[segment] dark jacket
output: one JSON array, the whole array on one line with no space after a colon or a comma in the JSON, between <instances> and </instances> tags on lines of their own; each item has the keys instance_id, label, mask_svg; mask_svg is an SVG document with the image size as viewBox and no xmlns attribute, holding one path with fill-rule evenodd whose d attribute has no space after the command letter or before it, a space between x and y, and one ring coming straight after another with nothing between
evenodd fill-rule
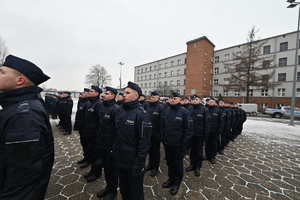
<instances>
[{"instance_id":1,"label":"dark jacket","mask_svg":"<svg viewBox=\"0 0 300 200\"><path fill-rule=\"evenodd\" d=\"M88 99L89 98L81 98L80 103L79 101L78 109L76 113L75 118L74 129L81 130L83 130L84 126L85 113L86 113L88 106L89 108L90 102Z\"/></svg>"},{"instance_id":2,"label":"dark jacket","mask_svg":"<svg viewBox=\"0 0 300 200\"><path fill-rule=\"evenodd\" d=\"M84 135L88 137L96 137L96 134L99 128L99 124L101 116L102 116L103 108L104 107L98 96L94 97L88 97L90 104L87 108L86 113L85 111L84 126Z\"/></svg>"},{"instance_id":3,"label":"dark jacket","mask_svg":"<svg viewBox=\"0 0 300 200\"><path fill-rule=\"evenodd\" d=\"M223 113L224 127L224 131L229 131L231 127L231 113L228 107L219 107L219 108L222 112Z\"/></svg>"},{"instance_id":4,"label":"dark jacket","mask_svg":"<svg viewBox=\"0 0 300 200\"><path fill-rule=\"evenodd\" d=\"M161 124L162 114L164 110L163 106L157 101L158 102L150 102L148 107L147 112L149 115L151 120L152 126L152 130L151 137L157 137L161 138L160 131L161 133Z\"/></svg>"},{"instance_id":5,"label":"dark jacket","mask_svg":"<svg viewBox=\"0 0 300 200\"><path fill-rule=\"evenodd\" d=\"M225 121L224 120L223 116L224 116L222 112L219 108L218 106L208 106L208 110L211 118L210 119L210 127L209 132L214 132L220 134L223 132L224 128Z\"/></svg>"},{"instance_id":6,"label":"dark jacket","mask_svg":"<svg viewBox=\"0 0 300 200\"><path fill-rule=\"evenodd\" d=\"M205 141L208 136L208 131L210 128L210 124L208 123L210 120L210 116L208 111L207 108L200 104L195 104L197 105L191 105L193 106L193 110L191 111L191 115L193 122L193 137L200 137L204 139Z\"/></svg>"},{"instance_id":7,"label":"dark jacket","mask_svg":"<svg viewBox=\"0 0 300 200\"><path fill-rule=\"evenodd\" d=\"M143 107L147 112L148 107L149 109L149 103L145 100L140 101L139 102Z\"/></svg>"},{"instance_id":8,"label":"dark jacket","mask_svg":"<svg viewBox=\"0 0 300 200\"><path fill-rule=\"evenodd\" d=\"M98 146L102 149L108 150L112 150L116 135L116 128L117 122L116 118L120 113L122 109L117 105L115 99L111 100L105 101L103 101L103 106L104 104L103 111L103 116L100 120L99 127L97 135L97 142Z\"/></svg>"},{"instance_id":9,"label":"dark jacket","mask_svg":"<svg viewBox=\"0 0 300 200\"><path fill-rule=\"evenodd\" d=\"M162 117L162 139L164 144L172 146L179 147L183 149L187 149L189 142L190 139L192 135L193 126L193 122L189 112L178 103L178 104L174 105L171 105L165 109L165 110Z\"/></svg>"},{"instance_id":10,"label":"dark jacket","mask_svg":"<svg viewBox=\"0 0 300 200\"><path fill-rule=\"evenodd\" d=\"M115 143L115 147L114 152L117 157L118 167L126 169L133 169L140 172L145 166L145 162L150 146L150 137L152 125L149 116L143 107L139 104L138 100L130 102L125 102L123 105L123 110L117 118L117 133Z\"/></svg>"},{"instance_id":11,"label":"dark jacket","mask_svg":"<svg viewBox=\"0 0 300 200\"><path fill-rule=\"evenodd\" d=\"M54 144L51 126L49 122L48 114L44 104L38 98L36 86L31 86L4 92L0 94L0 103L3 109L0 112L0 200L31 200L33 199L40 200L44 199L50 177L54 159Z\"/></svg>"}]
</instances>

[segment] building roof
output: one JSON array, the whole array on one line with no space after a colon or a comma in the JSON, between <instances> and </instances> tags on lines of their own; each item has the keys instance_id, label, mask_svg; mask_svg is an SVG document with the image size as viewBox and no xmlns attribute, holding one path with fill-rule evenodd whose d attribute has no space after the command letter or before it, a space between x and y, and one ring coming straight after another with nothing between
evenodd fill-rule
<instances>
[{"instance_id":1,"label":"building roof","mask_svg":"<svg viewBox=\"0 0 300 200\"><path fill-rule=\"evenodd\" d=\"M197 38L189 41L186 43L187 45L191 43L193 43L197 41L204 40L208 41L211 45L215 47L215 46L206 36L202 36L202 37Z\"/></svg>"}]
</instances>

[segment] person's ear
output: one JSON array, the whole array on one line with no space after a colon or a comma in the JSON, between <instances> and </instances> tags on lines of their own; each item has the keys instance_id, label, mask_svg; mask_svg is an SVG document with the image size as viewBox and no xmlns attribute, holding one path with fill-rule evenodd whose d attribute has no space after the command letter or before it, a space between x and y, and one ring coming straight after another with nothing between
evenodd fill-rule
<instances>
[{"instance_id":1,"label":"person's ear","mask_svg":"<svg viewBox=\"0 0 300 200\"><path fill-rule=\"evenodd\" d=\"M25 77L23 76L18 76L17 79L17 84L18 86L23 85L27 82Z\"/></svg>"}]
</instances>

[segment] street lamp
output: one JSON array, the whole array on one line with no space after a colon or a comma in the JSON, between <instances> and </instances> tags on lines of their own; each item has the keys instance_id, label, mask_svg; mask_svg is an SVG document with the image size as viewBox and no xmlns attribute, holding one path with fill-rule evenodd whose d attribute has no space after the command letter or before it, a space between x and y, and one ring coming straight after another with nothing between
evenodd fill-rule
<instances>
[{"instance_id":1,"label":"street lamp","mask_svg":"<svg viewBox=\"0 0 300 200\"><path fill-rule=\"evenodd\" d=\"M122 65L125 65L125 63L121 62L117 63L120 65L120 79L119 77L120 83L120 90L122 87L121 77L122 73Z\"/></svg>"},{"instance_id":2,"label":"street lamp","mask_svg":"<svg viewBox=\"0 0 300 200\"><path fill-rule=\"evenodd\" d=\"M298 20L297 29L296 46L295 58L294 69L293 85L292 90L291 111L290 120L289 126L295 126L294 123L294 118L295 104L295 100L296 82L296 78L298 61L298 57L299 41L299 31L300 13L300 5L299 8ZM288 7L286 8L293 8L300 4L300 2L295 2L295 0L287 0L288 3L290 3Z\"/></svg>"}]
</instances>

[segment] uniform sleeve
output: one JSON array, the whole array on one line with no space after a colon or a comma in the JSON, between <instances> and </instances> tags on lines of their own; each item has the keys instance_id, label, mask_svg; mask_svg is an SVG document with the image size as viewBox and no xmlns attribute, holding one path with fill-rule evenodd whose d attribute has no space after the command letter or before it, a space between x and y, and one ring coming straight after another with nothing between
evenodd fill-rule
<instances>
[{"instance_id":1,"label":"uniform sleeve","mask_svg":"<svg viewBox=\"0 0 300 200\"><path fill-rule=\"evenodd\" d=\"M220 134L223 132L225 124L225 117L223 116L225 116L223 112L220 110L218 112L218 123L219 121L218 126L218 131L217 129L219 135Z\"/></svg>"},{"instance_id":2,"label":"uniform sleeve","mask_svg":"<svg viewBox=\"0 0 300 200\"><path fill-rule=\"evenodd\" d=\"M146 157L150 148L150 138L152 126L149 115L146 113L141 113L143 114L139 115L136 125L137 143L136 152L136 156L134 160L134 163L132 167L135 170L139 172L141 172L145 166Z\"/></svg>"},{"instance_id":3,"label":"uniform sleeve","mask_svg":"<svg viewBox=\"0 0 300 200\"><path fill-rule=\"evenodd\" d=\"M189 112L187 111L188 112L184 112L184 127L183 140L182 144L184 149L187 149L188 145L193 133L193 121L191 117Z\"/></svg>"},{"instance_id":4,"label":"uniform sleeve","mask_svg":"<svg viewBox=\"0 0 300 200\"><path fill-rule=\"evenodd\" d=\"M204 120L205 120L204 123L204 138L202 139L206 140L207 139L209 135L210 126L211 122L210 124L211 117L208 111L206 109L204 112L204 117L205 115Z\"/></svg>"}]
</instances>

